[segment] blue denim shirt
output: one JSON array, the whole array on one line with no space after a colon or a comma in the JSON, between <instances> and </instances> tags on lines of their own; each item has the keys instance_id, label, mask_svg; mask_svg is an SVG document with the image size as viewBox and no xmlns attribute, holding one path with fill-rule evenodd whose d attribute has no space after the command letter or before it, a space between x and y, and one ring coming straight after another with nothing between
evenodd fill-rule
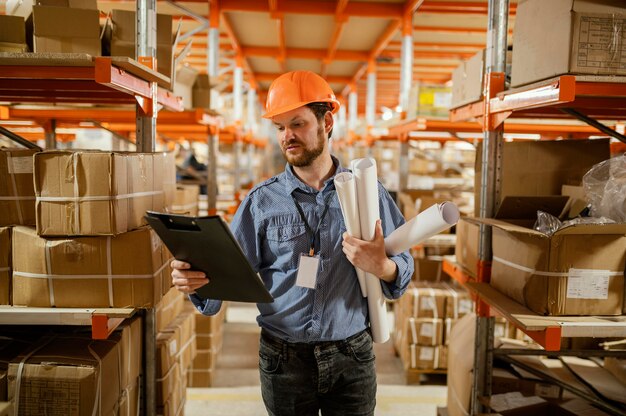
<instances>
[{"instance_id":1,"label":"blue denim shirt","mask_svg":"<svg viewBox=\"0 0 626 416\"><path fill-rule=\"evenodd\" d=\"M290 342L309 342L342 340L369 327L367 300L362 297L354 266L347 259L342 251L342 235L346 230L332 177L328 179L320 192L302 182L294 175L291 165L287 165L284 172L258 185L250 191L235 214L230 228L253 268L258 271L266 287L274 298L274 303L257 303L260 314L257 318L258 324L272 335ZM295 285L300 254L309 252L309 239L305 225L295 205L292 193L301 206L311 228L315 230L325 206L325 200L330 199L329 209L321 224L316 242L315 253L321 257L315 290ZM398 266L397 279L390 284L381 280L383 293L387 298L396 299L404 293L414 270L413 260L407 251L391 258ZM405 222L403 217L388 193L379 182L379 201L383 232L385 237ZM217 313L221 305L219 300L203 300L192 294L190 298L201 314L210 315ZM335 174L346 171L339 163L337 159L333 158L336 168Z\"/></svg>"}]
</instances>

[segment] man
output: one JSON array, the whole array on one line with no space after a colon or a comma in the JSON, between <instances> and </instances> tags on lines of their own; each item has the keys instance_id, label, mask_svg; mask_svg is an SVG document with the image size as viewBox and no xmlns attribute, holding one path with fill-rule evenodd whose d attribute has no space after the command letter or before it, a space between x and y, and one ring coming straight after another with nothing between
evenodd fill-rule
<instances>
[{"instance_id":1,"label":"man","mask_svg":"<svg viewBox=\"0 0 626 416\"><path fill-rule=\"evenodd\" d=\"M294 71L282 75L273 82L268 92L266 119L270 118L277 130L278 142L288 163L284 172L260 184L250 191L235 215L231 228L253 268L258 271L274 299L273 303L258 304L260 315L256 318L261 327L260 366L262 396L269 415L317 415L321 409L323 415L374 415L376 378L366 299L361 296L355 266L380 278L384 295L397 299L405 290L413 270L413 259L406 253L390 258L385 254L384 237L405 222L386 190L379 184L381 222L377 224L374 240L365 241L350 237L346 232L333 180L336 174L345 170L330 153L328 141L333 129L333 115L340 107L329 85L318 75L308 71ZM217 313L222 302L215 300L201 300L193 291L209 282L203 273L189 270L188 264L174 260L172 275L174 286L188 294L200 312L209 315ZM313 271L298 273L301 262L314 265Z\"/></svg>"}]
</instances>

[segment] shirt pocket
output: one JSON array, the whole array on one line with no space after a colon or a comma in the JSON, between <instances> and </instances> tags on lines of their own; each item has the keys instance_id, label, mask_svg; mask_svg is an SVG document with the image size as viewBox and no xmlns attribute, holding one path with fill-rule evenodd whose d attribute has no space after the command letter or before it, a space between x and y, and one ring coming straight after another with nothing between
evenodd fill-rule
<instances>
[{"instance_id":1,"label":"shirt pocket","mask_svg":"<svg viewBox=\"0 0 626 416\"><path fill-rule=\"evenodd\" d=\"M284 270L292 269L297 266L300 254L307 253L309 249L306 228L303 224L291 224L287 225L272 226L267 229L266 234L269 252L274 256L273 262L275 267Z\"/></svg>"}]
</instances>

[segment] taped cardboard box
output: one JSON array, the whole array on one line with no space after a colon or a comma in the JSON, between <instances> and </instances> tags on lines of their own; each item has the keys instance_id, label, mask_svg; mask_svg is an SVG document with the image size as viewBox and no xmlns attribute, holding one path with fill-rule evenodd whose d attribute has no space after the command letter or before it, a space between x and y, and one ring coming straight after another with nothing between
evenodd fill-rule
<instances>
[{"instance_id":1,"label":"taped cardboard box","mask_svg":"<svg viewBox=\"0 0 626 416\"><path fill-rule=\"evenodd\" d=\"M0 305L11 305L11 228L5 227L0 227Z\"/></svg>"},{"instance_id":2,"label":"taped cardboard box","mask_svg":"<svg viewBox=\"0 0 626 416\"><path fill-rule=\"evenodd\" d=\"M175 288L172 288L164 294L162 300L156 305L156 320L157 332L161 332L165 330L183 310L185 300L185 296Z\"/></svg>"},{"instance_id":3,"label":"taped cardboard box","mask_svg":"<svg viewBox=\"0 0 626 416\"><path fill-rule=\"evenodd\" d=\"M430 318L416 318L410 317L404 320L404 332L407 344L415 344L425 346L434 346L443 344L443 329L444 323L442 319Z\"/></svg>"},{"instance_id":4,"label":"taped cardboard box","mask_svg":"<svg viewBox=\"0 0 626 416\"><path fill-rule=\"evenodd\" d=\"M28 149L0 148L0 226L15 225L35 225L35 194L33 184L33 156L37 150Z\"/></svg>"},{"instance_id":5,"label":"taped cardboard box","mask_svg":"<svg viewBox=\"0 0 626 416\"><path fill-rule=\"evenodd\" d=\"M176 196L173 204L169 208L169 212L177 214L193 216L197 216L198 214L199 199L200 187L197 185L185 185L179 184L176 188Z\"/></svg>"},{"instance_id":6,"label":"taped cardboard box","mask_svg":"<svg viewBox=\"0 0 626 416\"><path fill-rule=\"evenodd\" d=\"M132 384L132 385L122 392L122 395L119 400L119 416L138 416L140 413L141 399L140 394L140 378L136 378Z\"/></svg>"},{"instance_id":7,"label":"taped cardboard box","mask_svg":"<svg viewBox=\"0 0 626 416\"><path fill-rule=\"evenodd\" d=\"M36 53L46 52L55 53L83 53L95 56L101 56L100 26L99 21L99 10L63 7L33 6L32 12L26 21L26 38L31 50ZM69 26L67 22L73 22Z\"/></svg>"},{"instance_id":8,"label":"taped cardboard box","mask_svg":"<svg viewBox=\"0 0 626 416\"><path fill-rule=\"evenodd\" d=\"M189 387L212 387L214 382L215 373L215 369L199 369L192 367L188 373L188 383Z\"/></svg>"},{"instance_id":9,"label":"taped cardboard box","mask_svg":"<svg viewBox=\"0 0 626 416\"><path fill-rule=\"evenodd\" d=\"M428 370L445 369L447 368L447 349L443 346L422 346L413 344L409 344L409 361L404 363L405 369L424 369Z\"/></svg>"},{"instance_id":10,"label":"taped cardboard box","mask_svg":"<svg viewBox=\"0 0 626 416\"><path fill-rule=\"evenodd\" d=\"M626 224L590 224L569 226L561 229L550 236L530 228L532 224L525 226L494 219L475 219L475 221L490 225L493 229L492 243L493 257L490 285L536 313L543 315L621 315L624 301L624 266L626 262Z\"/></svg>"},{"instance_id":11,"label":"taped cardboard box","mask_svg":"<svg viewBox=\"0 0 626 416\"><path fill-rule=\"evenodd\" d=\"M112 56L126 56L137 60L135 53L135 35L136 15L135 11L112 9L110 22L105 29L103 40L105 54ZM172 16L165 14L157 14L156 29L156 50L157 68L158 72L168 77L172 77L173 71L173 43Z\"/></svg>"},{"instance_id":12,"label":"taped cardboard box","mask_svg":"<svg viewBox=\"0 0 626 416\"><path fill-rule=\"evenodd\" d=\"M119 353L117 342L109 340L93 340L89 338L77 336L65 336L54 338L48 338L27 356L19 356L9 365L8 378L8 392L9 400L15 400L16 407L19 403L19 415L36 416L44 414L53 416L93 414L102 416L112 414L116 411L121 391L120 381ZM19 400L15 395L19 390ZM22 360L26 363L21 367Z\"/></svg>"},{"instance_id":13,"label":"taped cardboard box","mask_svg":"<svg viewBox=\"0 0 626 416\"><path fill-rule=\"evenodd\" d=\"M26 43L25 26L25 22L23 17L19 16L0 15L0 52L28 52L28 47Z\"/></svg>"},{"instance_id":14,"label":"taped cardboard box","mask_svg":"<svg viewBox=\"0 0 626 416\"><path fill-rule=\"evenodd\" d=\"M210 79L208 74L198 74L194 83L192 91L192 100L194 108L198 108L209 109L211 108L211 100L210 102L211 90Z\"/></svg>"},{"instance_id":15,"label":"taped cardboard box","mask_svg":"<svg viewBox=\"0 0 626 416\"><path fill-rule=\"evenodd\" d=\"M134 317L126 320L110 335L109 339L117 341L120 353L121 381L122 390L130 390L136 382L142 370L143 346L143 341L142 320L138 315Z\"/></svg>"},{"instance_id":16,"label":"taped cardboard box","mask_svg":"<svg viewBox=\"0 0 626 416\"><path fill-rule=\"evenodd\" d=\"M45 238L37 236L34 229L26 227L14 227L13 232L13 304L22 306L59 307L127 307L148 308L154 306L161 298L162 279L168 264L163 264L162 255L163 245L154 232L146 227L113 237Z\"/></svg>"},{"instance_id":17,"label":"taped cardboard box","mask_svg":"<svg viewBox=\"0 0 626 416\"><path fill-rule=\"evenodd\" d=\"M502 148L502 165L507 167L502 170L500 199L495 202L498 207L507 196L540 196L561 195L562 185L579 185L584 175L593 165L610 158L609 140L605 139L587 140L534 141L526 142L504 142ZM480 201L479 193L482 164L482 143L479 143L476 153L475 200ZM474 216L479 217L479 204L475 204L475 211Z\"/></svg>"},{"instance_id":18,"label":"taped cardboard box","mask_svg":"<svg viewBox=\"0 0 626 416\"><path fill-rule=\"evenodd\" d=\"M515 87L563 74L612 75L626 75L626 67L623 57L623 27L626 23L626 6L622 0L552 0L548 2L540 0L526 0L518 2L513 39L513 64L510 84Z\"/></svg>"},{"instance_id":19,"label":"taped cardboard box","mask_svg":"<svg viewBox=\"0 0 626 416\"><path fill-rule=\"evenodd\" d=\"M46 236L91 235L116 235L139 227L145 223L144 216L146 210L163 211L165 207L163 184L166 180L163 170L167 159L161 154L143 153L127 153L92 151L49 151L37 154L34 160L35 166L35 182L37 222L37 233Z\"/></svg>"},{"instance_id":20,"label":"taped cardboard box","mask_svg":"<svg viewBox=\"0 0 626 416\"><path fill-rule=\"evenodd\" d=\"M446 299L445 318L458 319L467 314L472 312L474 308L474 303L467 291L461 287L456 287L447 283L440 283L442 289L446 290Z\"/></svg>"},{"instance_id":21,"label":"taped cardboard box","mask_svg":"<svg viewBox=\"0 0 626 416\"><path fill-rule=\"evenodd\" d=\"M445 290L416 282L414 282L408 289L403 297L406 303L405 304L408 309L409 315L415 318L445 318L445 304L447 295Z\"/></svg>"}]
</instances>

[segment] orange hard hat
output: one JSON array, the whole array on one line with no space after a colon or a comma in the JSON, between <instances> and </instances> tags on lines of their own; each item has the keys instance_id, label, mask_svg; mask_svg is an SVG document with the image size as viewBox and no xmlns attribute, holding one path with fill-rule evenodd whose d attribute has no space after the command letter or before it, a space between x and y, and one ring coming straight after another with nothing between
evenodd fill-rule
<instances>
[{"instance_id":1,"label":"orange hard hat","mask_svg":"<svg viewBox=\"0 0 626 416\"><path fill-rule=\"evenodd\" d=\"M277 115L282 114L311 103L320 102L325 102L331 105L333 114L338 111L340 105L328 83L320 76L314 72L303 70L298 70L283 74L274 80L270 86L267 97L266 106L266 113L262 115L265 118L271 118Z\"/></svg>"}]
</instances>

